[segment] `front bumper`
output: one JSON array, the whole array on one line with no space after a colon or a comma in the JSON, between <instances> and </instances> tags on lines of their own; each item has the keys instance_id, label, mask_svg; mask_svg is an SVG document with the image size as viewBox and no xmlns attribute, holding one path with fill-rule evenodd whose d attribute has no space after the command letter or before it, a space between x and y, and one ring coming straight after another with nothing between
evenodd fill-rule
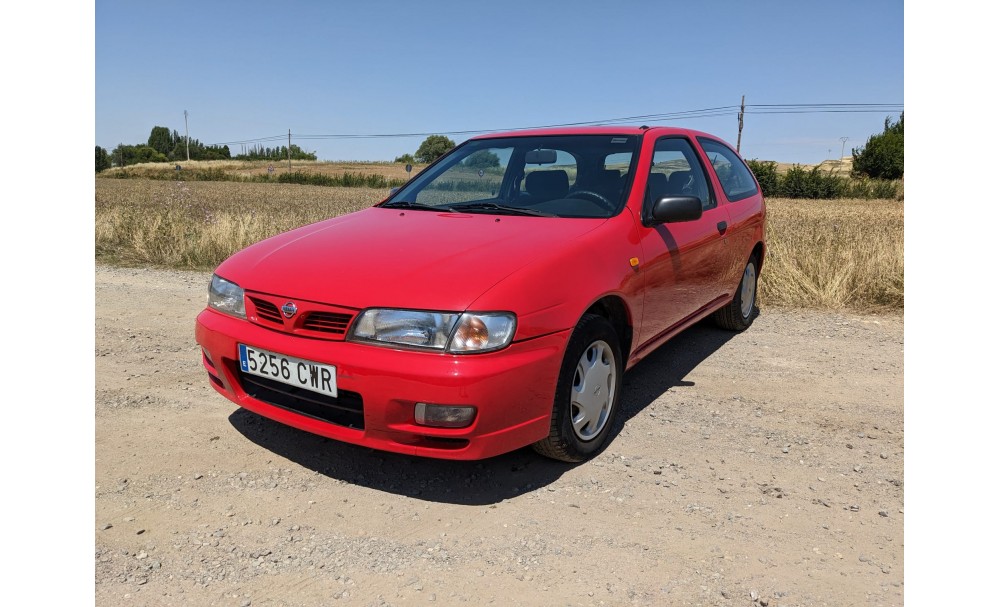
<instances>
[{"instance_id":1,"label":"front bumper","mask_svg":"<svg viewBox=\"0 0 1000 607\"><path fill-rule=\"evenodd\" d=\"M311 339L275 331L206 308L197 318L195 336L203 351L203 362L214 388L236 404L271 419L324 437L387 451L439 458L469 460L487 458L522 447L548 436L558 373L570 331L566 330L522 342L516 342L501 351L475 355L461 355L403 350L357 343ZM336 366L338 392L359 394L363 429L331 422L250 396L244 387L239 370L238 342L290 356ZM473 405L478 413L470 427L456 429L421 426L414 423L414 407L417 402L445 405Z\"/></svg>"}]
</instances>

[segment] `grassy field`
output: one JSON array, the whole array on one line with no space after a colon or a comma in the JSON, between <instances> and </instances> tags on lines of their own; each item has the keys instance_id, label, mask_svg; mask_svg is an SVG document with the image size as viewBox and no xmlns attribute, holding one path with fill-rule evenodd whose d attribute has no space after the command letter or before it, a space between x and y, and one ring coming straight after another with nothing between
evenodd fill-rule
<instances>
[{"instance_id":1,"label":"grassy field","mask_svg":"<svg viewBox=\"0 0 1000 607\"><path fill-rule=\"evenodd\" d=\"M261 161L215 160L213 161L183 161L175 163L143 163L121 168L109 168L96 176L100 179L118 179L125 174L138 178L172 178L176 174L175 165L181 166L181 172L188 171L220 171L232 177L249 179L268 175L268 166L273 167L275 176L289 171L288 161ZM292 160L290 171L336 177L349 173L354 174L377 175L390 179L408 179L404 164L387 162L327 162ZM410 175L414 175L427 165L414 165Z\"/></svg>"},{"instance_id":2,"label":"grassy field","mask_svg":"<svg viewBox=\"0 0 1000 607\"><path fill-rule=\"evenodd\" d=\"M368 207L384 198L388 192L382 189L349 188L230 182L185 182L127 179L95 179L95 228L97 260L107 263L210 270L233 252L272 235L319 220ZM903 310L903 201L768 199L768 252L760 284L761 306L787 306L860 311Z\"/></svg>"},{"instance_id":3,"label":"grassy field","mask_svg":"<svg viewBox=\"0 0 1000 607\"><path fill-rule=\"evenodd\" d=\"M767 243L768 248L760 285L761 305L772 305L865 311L902 310L904 305L904 202L892 200L813 200L769 199L767 203L768 217Z\"/></svg>"}]
</instances>

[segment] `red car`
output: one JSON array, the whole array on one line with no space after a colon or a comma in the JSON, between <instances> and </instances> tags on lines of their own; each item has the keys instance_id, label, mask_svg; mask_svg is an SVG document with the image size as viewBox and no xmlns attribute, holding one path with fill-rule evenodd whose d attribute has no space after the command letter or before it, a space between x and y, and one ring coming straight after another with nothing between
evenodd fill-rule
<instances>
[{"instance_id":1,"label":"red car","mask_svg":"<svg viewBox=\"0 0 1000 607\"><path fill-rule=\"evenodd\" d=\"M574 463L594 455L607 441L620 402L623 372L673 336L708 315L727 330L744 331L757 316L756 289L765 253L765 210L760 188L744 162L730 146L709 134L678 128L598 127L526 131L477 137L455 147L375 207L292 230L249 247L221 263L212 278L207 309L198 316L195 333L212 386L231 401L268 418L325 437L382 450L448 459L481 459L530 445L543 455Z\"/></svg>"}]
</instances>

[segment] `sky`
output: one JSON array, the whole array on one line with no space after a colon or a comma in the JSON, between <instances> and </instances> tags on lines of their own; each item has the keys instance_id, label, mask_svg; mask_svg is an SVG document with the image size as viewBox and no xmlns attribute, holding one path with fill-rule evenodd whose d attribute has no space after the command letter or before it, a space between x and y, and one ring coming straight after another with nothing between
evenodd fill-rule
<instances>
[{"instance_id":1,"label":"sky","mask_svg":"<svg viewBox=\"0 0 1000 607\"><path fill-rule=\"evenodd\" d=\"M712 117L626 121L630 124L667 124L707 131L736 145L741 97L747 102L740 152L748 158L810 164L850 154L903 108L903 1L783 2L549 2L510 0L501 3L437 2L160 2L97 0L95 7L96 144L110 151L119 144L145 143L153 126L165 126L184 135L186 109L189 135L205 144L228 143L233 154L258 140L267 147L293 143L325 160L388 160L415 151L426 134L460 131L489 131L717 109ZM889 104L866 113L844 112L764 114L762 106L788 104ZM309 136L408 134L422 133L417 137L313 138ZM456 133L448 136L458 144L475 133Z\"/></svg>"}]
</instances>

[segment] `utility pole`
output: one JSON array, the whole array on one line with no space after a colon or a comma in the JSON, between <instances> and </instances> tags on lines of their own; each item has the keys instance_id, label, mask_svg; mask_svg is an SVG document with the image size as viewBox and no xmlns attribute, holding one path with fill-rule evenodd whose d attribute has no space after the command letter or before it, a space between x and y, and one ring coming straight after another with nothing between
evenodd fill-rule
<instances>
[{"instance_id":1,"label":"utility pole","mask_svg":"<svg viewBox=\"0 0 1000 607\"><path fill-rule=\"evenodd\" d=\"M842 142L842 151L840 157L840 161L842 162L844 155L844 148L846 144L846 141L850 138L845 136L840 138Z\"/></svg>"},{"instance_id":2,"label":"utility pole","mask_svg":"<svg viewBox=\"0 0 1000 607\"><path fill-rule=\"evenodd\" d=\"M745 95L741 96L741 101L740 112L738 118L738 126L737 153L741 152L740 151L741 143L741 138L743 127L744 122L745 102Z\"/></svg>"},{"instance_id":3,"label":"utility pole","mask_svg":"<svg viewBox=\"0 0 1000 607\"><path fill-rule=\"evenodd\" d=\"M190 161L189 143L188 124L188 111L184 109L185 127L185 141L186 153L187 161Z\"/></svg>"},{"instance_id":4,"label":"utility pole","mask_svg":"<svg viewBox=\"0 0 1000 607\"><path fill-rule=\"evenodd\" d=\"M288 154L289 172L293 171L292 170L291 157L291 132L289 128L288 135Z\"/></svg>"}]
</instances>

